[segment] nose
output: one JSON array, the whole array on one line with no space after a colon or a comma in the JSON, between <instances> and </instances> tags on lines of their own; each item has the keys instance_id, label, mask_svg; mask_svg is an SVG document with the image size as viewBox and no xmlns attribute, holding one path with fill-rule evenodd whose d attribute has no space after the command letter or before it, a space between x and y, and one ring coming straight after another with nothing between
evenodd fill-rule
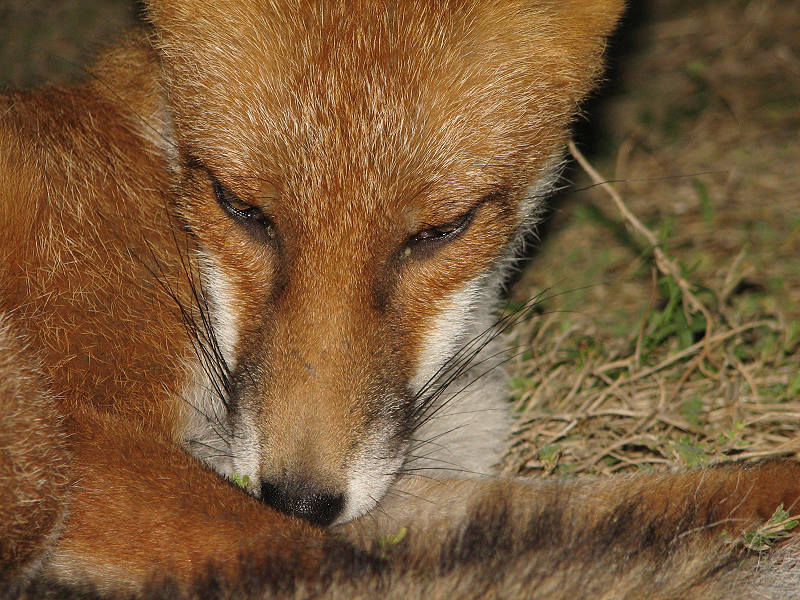
<instances>
[{"instance_id":1,"label":"nose","mask_svg":"<svg viewBox=\"0 0 800 600\"><path fill-rule=\"evenodd\" d=\"M342 511L344 504L344 493L330 493L322 491L312 483L289 480L280 483L263 480L261 484L261 500L284 513L302 518L316 525L325 526L330 525Z\"/></svg>"}]
</instances>

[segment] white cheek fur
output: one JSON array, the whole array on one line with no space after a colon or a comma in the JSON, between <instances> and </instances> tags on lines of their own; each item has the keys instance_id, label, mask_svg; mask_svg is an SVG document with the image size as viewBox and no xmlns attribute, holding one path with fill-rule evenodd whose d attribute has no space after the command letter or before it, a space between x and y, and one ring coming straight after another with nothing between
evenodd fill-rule
<instances>
[{"instance_id":1,"label":"white cheek fur","mask_svg":"<svg viewBox=\"0 0 800 600\"><path fill-rule=\"evenodd\" d=\"M505 399L506 391L501 364L505 357L503 340L490 332L498 286L493 274L484 274L474 279L452 294L426 337L416 372L411 380L412 392L417 393L438 373L445 377L460 365L447 362L466 344L478 339L474 347L477 353L425 412L428 417L414 434L415 441L409 466L415 470L430 468L429 476L461 474L489 474L503 456L505 438L510 428L510 416ZM433 382L430 392L438 386ZM423 391L422 402L427 394Z\"/></svg>"},{"instance_id":2,"label":"white cheek fur","mask_svg":"<svg viewBox=\"0 0 800 600\"><path fill-rule=\"evenodd\" d=\"M202 365L198 363L188 367L189 377L183 396L186 406L182 435L186 449L193 455L206 463L218 472L228 477L237 472L237 438L232 429L224 399L220 396L221 382L211 380L211 374L224 372L216 365ZM198 260L201 270L202 289L199 297L208 297L208 305L201 308L208 311L207 319L213 328L213 332L203 331L203 319L196 315L200 309L196 308L192 313L199 329L199 343L204 344L208 352L199 352L200 360L213 361L217 351L212 347L215 343L230 372L235 367L236 355L235 351L239 336L235 316L231 309L233 302L232 285L222 270L218 268L210 254L198 252Z\"/></svg>"},{"instance_id":3,"label":"white cheek fur","mask_svg":"<svg viewBox=\"0 0 800 600\"><path fill-rule=\"evenodd\" d=\"M235 350L239 340L239 332L236 317L233 310L236 302L232 284L224 271L218 267L213 257L206 253L199 253L199 259L203 272L202 278L204 291L209 298L211 323L213 324L215 338L229 369L234 369L236 356Z\"/></svg>"},{"instance_id":4,"label":"white cheek fur","mask_svg":"<svg viewBox=\"0 0 800 600\"><path fill-rule=\"evenodd\" d=\"M418 392L439 370L448 358L452 356L463 342L473 316L473 309L478 298L481 278L477 278L469 282L464 286L450 295L425 336L422 351L417 362L416 371L410 381L411 388L414 393Z\"/></svg>"},{"instance_id":5,"label":"white cheek fur","mask_svg":"<svg viewBox=\"0 0 800 600\"><path fill-rule=\"evenodd\" d=\"M362 444L359 454L349 468L346 493L346 502L343 511L335 523L343 523L361 516L373 508L385 494L394 481L404 462L404 451L392 456L387 455L386 448L390 446L388 433L377 433L374 438Z\"/></svg>"}]
</instances>

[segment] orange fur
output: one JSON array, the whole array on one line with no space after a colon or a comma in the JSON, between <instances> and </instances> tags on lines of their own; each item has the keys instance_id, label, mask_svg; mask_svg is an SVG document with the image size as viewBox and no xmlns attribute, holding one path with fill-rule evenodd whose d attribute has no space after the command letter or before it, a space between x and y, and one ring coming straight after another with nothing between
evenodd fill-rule
<instances>
[{"instance_id":1,"label":"orange fur","mask_svg":"<svg viewBox=\"0 0 800 600\"><path fill-rule=\"evenodd\" d=\"M109 592L142 591L154 577L169 577L185 592L211 568L227 583L268 564L278 590L348 585L332 565L340 554L353 558L359 576L386 558L374 538L402 525L458 537L474 520L491 532L500 509L539 526L548 503L558 503L566 537L574 544L581 523L597 522L610 531L596 543L628 543L611 531L616 513L626 507L642 518L656 512L663 539L690 535L696 547L728 558L713 532L718 521L736 534L769 517L780 502L793 507L800 495L796 463L771 463L648 478L552 484L482 480L418 483L401 472L417 433L434 418L416 406L422 381L489 319L494 290L535 208L530 189L542 193L560 157L571 117L599 74L602 46L622 7L620 1L492 0L433 2L159 2L147 6L153 29L134 32L99 57L85 83L0 95L0 310L0 393L3 446L12 448L11 471L0 471L0 515L12 515L0 564L16 586L36 571L42 579ZM414 595L423 557L442 559L451 546L414 542L402 574L379 575L359 588L359 595L391 581ZM383 509L330 533L293 515L324 523L352 519L373 507L392 484L411 496L388 495ZM275 511L215 473L200 458L228 477L248 475L255 496L275 490ZM206 447L199 430L217 435L220 447ZM7 492L28 483L24 505ZM436 329L452 321L463 329L438 335ZM478 581L464 558L465 580ZM453 547L471 551L461 537Z\"/></svg>"}]
</instances>

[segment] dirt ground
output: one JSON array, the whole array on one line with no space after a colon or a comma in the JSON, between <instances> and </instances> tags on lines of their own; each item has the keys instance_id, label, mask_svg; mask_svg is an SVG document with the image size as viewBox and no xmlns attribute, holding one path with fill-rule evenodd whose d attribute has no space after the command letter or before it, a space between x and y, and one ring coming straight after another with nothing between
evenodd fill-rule
<instances>
[{"instance_id":1,"label":"dirt ground","mask_svg":"<svg viewBox=\"0 0 800 600\"><path fill-rule=\"evenodd\" d=\"M611 47L612 65L606 86L588 107L589 124L578 126L577 144L618 193L622 203L654 236L635 228L603 186L596 186L579 167L568 173L574 185L554 202L552 219L511 296L521 302L540 289L548 290L536 317L517 331L523 352L513 365L515 398L521 417L507 467L521 472L602 473L646 467L695 465L721 459L798 452L800 415L800 170L800 14L795 3L770 0L682 2L638 1Z\"/></svg>"},{"instance_id":2,"label":"dirt ground","mask_svg":"<svg viewBox=\"0 0 800 600\"><path fill-rule=\"evenodd\" d=\"M605 85L594 95L576 126L576 145L598 172L594 182L584 169L573 165L525 261L524 269L509 291L509 311L536 300L512 332L514 352L509 358L513 401L519 416L506 462L508 472L567 475L696 465L722 459L799 453L800 447L800 52L800 11L794 0L637 0L609 47L611 65ZM75 76L93 47L134 22L138 8L120 0L45 1L7 0L0 7L0 82L19 86Z\"/></svg>"}]
</instances>

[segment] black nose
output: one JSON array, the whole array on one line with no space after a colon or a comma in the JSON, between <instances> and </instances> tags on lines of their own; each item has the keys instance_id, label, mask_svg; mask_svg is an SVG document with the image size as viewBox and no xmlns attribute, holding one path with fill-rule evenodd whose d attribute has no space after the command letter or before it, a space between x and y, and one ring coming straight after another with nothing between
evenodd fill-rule
<instances>
[{"instance_id":1,"label":"black nose","mask_svg":"<svg viewBox=\"0 0 800 600\"><path fill-rule=\"evenodd\" d=\"M264 480L261 485L261 500L278 510L287 514L303 518L317 525L326 526L333 522L343 509L344 503L344 495L323 492L311 483L299 483L295 481L286 481L279 484Z\"/></svg>"}]
</instances>

